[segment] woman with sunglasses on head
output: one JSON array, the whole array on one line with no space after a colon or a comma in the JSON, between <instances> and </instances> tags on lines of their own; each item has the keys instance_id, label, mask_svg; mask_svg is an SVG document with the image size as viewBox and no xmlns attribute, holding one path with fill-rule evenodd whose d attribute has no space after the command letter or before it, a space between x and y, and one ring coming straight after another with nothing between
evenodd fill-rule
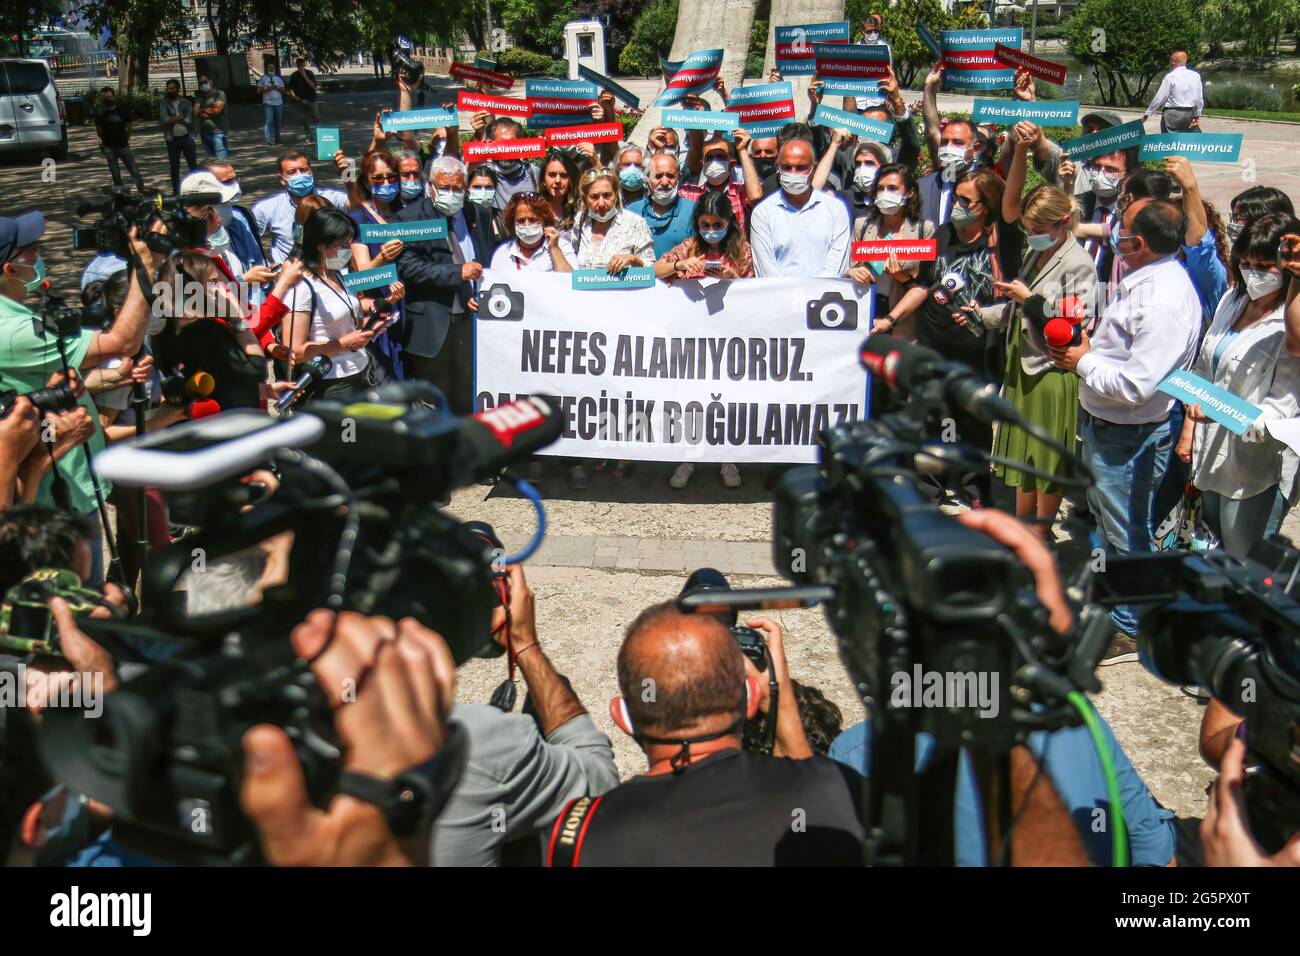
<instances>
[{"instance_id":1,"label":"woman with sunglasses on head","mask_svg":"<svg viewBox=\"0 0 1300 956\"><path fill-rule=\"evenodd\" d=\"M362 157L357 182L360 201L352 205L348 214L358 226L387 225L402 206L399 163L389 152L372 150ZM400 345L404 332L404 319L401 301L405 286L399 281L375 291L379 297L393 296L392 323L387 334L371 343L369 350L388 380L404 379ZM352 268L357 271L383 267L396 262L405 246L401 240L393 239L387 241L364 243L356 240L352 245Z\"/></svg>"},{"instance_id":2,"label":"woman with sunglasses on head","mask_svg":"<svg viewBox=\"0 0 1300 956\"><path fill-rule=\"evenodd\" d=\"M564 235L557 226L554 211L545 198L535 192L520 192L513 195L504 212L505 230L512 237L507 243L497 246L489 268L544 272L572 272L571 259L575 254L568 236Z\"/></svg>"}]
</instances>

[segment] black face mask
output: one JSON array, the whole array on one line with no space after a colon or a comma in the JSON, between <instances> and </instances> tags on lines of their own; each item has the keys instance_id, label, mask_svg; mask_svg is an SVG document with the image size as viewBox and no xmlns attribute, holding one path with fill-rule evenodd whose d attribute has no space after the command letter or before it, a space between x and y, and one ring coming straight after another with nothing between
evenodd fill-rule
<instances>
[{"instance_id":1,"label":"black face mask","mask_svg":"<svg viewBox=\"0 0 1300 956\"><path fill-rule=\"evenodd\" d=\"M521 160L499 160L494 162L495 167L502 176L509 178L515 177L519 172L523 164Z\"/></svg>"},{"instance_id":2,"label":"black face mask","mask_svg":"<svg viewBox=\"0 0 1300 956\"><path fill-rule=\"evenodd\" d=\"M756 170L761 177L765 178L773 174L776 169L776 157L761 157L753 160Z\"/></svg>"}]
</instances>

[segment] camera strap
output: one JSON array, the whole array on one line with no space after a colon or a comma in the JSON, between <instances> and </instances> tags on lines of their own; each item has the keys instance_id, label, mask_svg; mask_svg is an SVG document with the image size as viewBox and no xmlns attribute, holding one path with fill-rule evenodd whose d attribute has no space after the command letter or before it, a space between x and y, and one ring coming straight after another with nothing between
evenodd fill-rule
<instances>
[{"instance_id":1,"label":"camera strap","mask_svg":"<svg viewBox=\"0 0 1300 956\"><path fill-rule=\"evenodd\" d=\"M571 868L578 867L582 848L592 816L603 800L603 796L585 796L570 801L558 817L551 831L545 865L549 868Z\"/></svg>"}]
</instances>

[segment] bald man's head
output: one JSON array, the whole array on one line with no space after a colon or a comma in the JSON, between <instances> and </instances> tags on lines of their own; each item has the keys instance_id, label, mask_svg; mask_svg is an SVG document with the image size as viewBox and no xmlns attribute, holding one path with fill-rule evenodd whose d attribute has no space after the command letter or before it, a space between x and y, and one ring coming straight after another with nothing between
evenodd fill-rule
<instances>
[{"instance_id":1,"label":"bald man's head","mask_svg":"<svg viewBox=\"0 0 1300 956\"><path fill-rule=\"evenodd\" d=\"M1171 55L1171 63L1175 66L1184 66L1188 61L1188 54L1184 51L1174 51Z\"/></svg>"},{"instance_id":2,"label":"bald man's head","mask_svg":"<svg viewBox=\"0 0 1300 956\"><path fill-rule=\"evenodd\" d=\"M618 683L636 731L653 736L693 736L721 731L738 720L744 700L745 671L743 657L735 640L725 626L712 616L680 613L673 602L665 602L644 610L628 628L618 658Z\"/></svg>"}]
</instances>

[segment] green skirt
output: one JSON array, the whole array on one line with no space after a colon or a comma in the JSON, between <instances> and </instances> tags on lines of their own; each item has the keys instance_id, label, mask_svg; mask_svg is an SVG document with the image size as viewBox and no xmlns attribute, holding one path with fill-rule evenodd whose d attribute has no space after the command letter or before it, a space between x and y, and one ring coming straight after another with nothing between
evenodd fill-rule
<instances>
[{"instance_id":1,"label":"green skirt","mask_svg":"<svg viewBox=\"0 0 1300 956\"><path fill-rule=\"evenodd\" d=\"M1025 374L1021 361L1021 316L1018 308L1014 315L1003 394L1031 422L1045 431L1067 448L1072 448L1076 440L1079 404L1078 377L1071 372L1050 368L1037 375ZM1069 472L1062 454L1016 426L1003 423L999 426L994 445L994 453L1001 458L1032 465L1039 470L1053 476L1065 476ZM1060 493L1064 490L1049 479L1029 474L1019 468L998 464L994 470L1008 485L1029 492Z\"/></svg>"}]
</instances>

